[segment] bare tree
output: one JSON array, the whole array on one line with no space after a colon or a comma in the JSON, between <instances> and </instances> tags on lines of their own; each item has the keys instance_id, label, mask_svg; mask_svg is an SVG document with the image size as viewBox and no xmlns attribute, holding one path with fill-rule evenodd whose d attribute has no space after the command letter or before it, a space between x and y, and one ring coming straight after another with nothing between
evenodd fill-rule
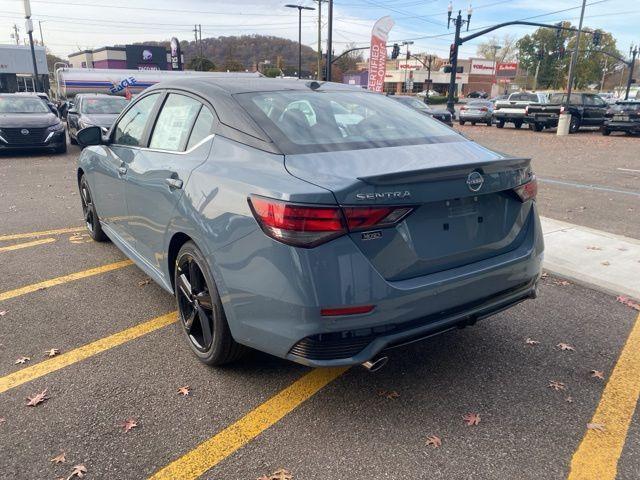
<instances>
[{"instance_id":1,"label":"bare tree","mask_svg":"<svg viewBox=\"0 0 640 480\"><path fill-rule=\"evenodd\" d=\"M517 57L518 50L516 46L517 40L514 35L505 34L504 36L492 35L483 42L478 45L477 50L477 55L482 58L493 60L495 60L500 63L514 61Z\"/></svg>"}]
</instances>

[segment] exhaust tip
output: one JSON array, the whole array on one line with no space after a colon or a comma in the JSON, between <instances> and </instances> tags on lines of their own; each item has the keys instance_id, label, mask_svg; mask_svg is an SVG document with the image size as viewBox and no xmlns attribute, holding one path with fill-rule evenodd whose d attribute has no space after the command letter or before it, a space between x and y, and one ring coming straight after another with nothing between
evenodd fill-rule
<instances>
[{"instance_id":1,"label":"exhaust tip","mask_svg":"<svg viewBox=\"0 0 640 480\"><path fill-rule=\"evenodd\" d=\"M362 367L372 373L378 371L386 365L388 361L388 357L382 356L362 363Z\"/></svg>"}]
</instances>

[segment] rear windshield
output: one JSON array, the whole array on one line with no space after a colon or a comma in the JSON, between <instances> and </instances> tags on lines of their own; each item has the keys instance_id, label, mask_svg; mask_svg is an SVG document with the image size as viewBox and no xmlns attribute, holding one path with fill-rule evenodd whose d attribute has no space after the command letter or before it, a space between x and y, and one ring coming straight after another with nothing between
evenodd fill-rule
<instances>
[{"instance_id":1,"label":"rear windshield","mask_svg":"<svg viewBox=\"0 0 640 480\"><path fill-rule=\"evenodd\" d=\"M119 97L100 97L98 98L86 98L82 100L81 109L81 113L90 114L119 114L129 102L125 98Z\"/></svg>"},{"instance_id":2,"label":"rear windshield","mask_svg":"<svg viewBox=\"0 0 640 480\"><path fill-rule=\"evenodd\" d=\"M613 108L614 111L640 111L640 102L632 103L625 103L621 102L616 104Z\"/></svg>"},{"instance_id":3,"label":"rear windshield","mask_svg":"<svg viewBox=\"0 0 640 480\"><path fill-rule=\"evenodd\" d=\"M566 102L567 94L557 93L550 96L550 103L555 104L563 104ZM571 94L570 100L570 104L578 105L582 105L582 96L579 94Z\"/></svg>"},{"instance_id":4,"label":"rear windshield","mask_svg":"<svg viewBox=\"0 0 640 480\"><path fill-rule=\"evenodd\" d=\"M289 91L262 93L247 93L235 95L238 101L273 140L283 153L305 153L421 144L463 140L459 135L436 120L411 109L383 95L363 92Z\"/></svg>"},{"instance_id":5,"label":"rear windshield","mask_svg":"<svg viewBox=\"0 0 640 480\"><path fill-rule=\"evenodd\" d=\"M538 96L534 94L526 93L514 93L509 97L509 101L519 101L538 102Z\"/></svg>"},{"instance_id":6,"label":"rear windshield","mask_svg":"<svg viewBox=\"0 0 640 480\"><path fill-rule=\"evenodd\" d=\"M428 111L429 109L427 105L423 102L413 97L396 97L392 96L391 98L401 103L417 110Z\"/></svg>"},{"instance_id":7,"label":"rear windshield","mask_svg":"<svg viewBox=\"0 0 640 480\"><path fill-rule=\"evenodd\" d=\"M6 97L0 96L0 113L51 113L47 105L43 100L36 96L32 97L24 96L26 97Z\"/></svg>"}]
</instances>

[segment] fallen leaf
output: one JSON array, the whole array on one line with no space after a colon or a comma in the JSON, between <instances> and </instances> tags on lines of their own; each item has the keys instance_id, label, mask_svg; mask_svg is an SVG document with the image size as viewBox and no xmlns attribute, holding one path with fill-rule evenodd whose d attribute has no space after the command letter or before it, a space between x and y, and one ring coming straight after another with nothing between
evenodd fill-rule
<instances>
[{"instance_id":1,"label":"fallen leaf","mask_svg":"<svg viewBox=\"0 0 640 480\"><path fill-rule=\"evenodd\" d=\"M561 286L567 286L571 283L565 280L555 280L553 281L554 285Z\"/></svg>"},{"instance_id":2,"label":"fallen leaf","mask_svg":"<svg viewBox=\"0 0 640 480\"><path fill-rule=\"evenodd\" d=\"M280 469L269 475L264 475L260 476L257 480L293 480L292 473L285 469Z\"/></svg>"},{"instance_id":3,"label":"fallen leaf","mask_svg":"<svg viewBox=\"0 0 640 480\"><path fill-rule=\"evenodd\" d=\"M528 338L525 340L525 344L534 346L539 344L541 342L531 339L532 338Z\"/></svg>"},{"instance_id":4,"label":"fallen leaf","mask_svg":"<svg viewBox=\"0 0 640 480\"><path fill-rule=\"evenodd\" d=\"M604 261L600 263L602 264L600 265L606 266L610 266L610 262L608 261Z\"/></svg>"},{"instance_id":5,"label":"fallen leaf","mask_svg":"<svg viewBox=\"0 0 640 480\"><path fill-rule=\"evenodd\" d=\"M46 356L51 357L53 357L59 354L60 353L59 349L53 348L44 352Z\"/></svg>"},{"instance_id":6,"label":"fallen leaf","mask_svg":"<svg viewBox=\"0 0 640 480\"><path fill-rule=\"evenodd\" d=\"M542 279L546 279L549 276L547 272L543 272L541 276Z\"/></svg>"},{"instance_id":7,"label":"fallen leaf","mask_svg":"<svg viewBox=\"0 0 640 480\"><path fill-rule=\"evenodd\" d=\"M575 348L568 344L564 343L560 343L555 346L559 348L563 351L575 351Z\"/></svg>"},{"instance_id":8,"label":"fallen leaf","mask_svg":"<svg viewBox=\"0 0 640 480\"><path fill-rule=\"evenodd\" d=\"M134 428L138 427L138 423L135 419L129 418L124 423L120 425L124 430L125 434Z\"/></svg>"},{"instance_id":9,"label":"fallen leaf","mask_svg":"<svg viewBox=\"0 0 640 480\"><path fill-rule=\"evenodd\" d=\"M605 428L605 426L604 424L596 423L588 423L587 425L587 429L592 430L594 430L600 432L604 432Z\"/></svg>"},{"instance_id":10,"label":"fallen leaf","mask_svg":"<svg viewBox=\"0 0 640 480\"><path fill-rule=\"evenodd\" d=\"M434 435L427 438L426 445L430 445L434 447L432 448L437 448L441 446L442 444L440 437Z\"/></svg>"},{"instance_id":11,"label":"fallen leaf","mask_svg":"<svg viewBox=\"0 0 640 480\"><path fill-rule=\"evenodd\" d=\"M468 413L463 416L464 421L466 422L467 426L472 426L477 425L480 423L481 419L480 414L476 413Z\"/></svg>"},{"instance_id":12,"label":"fallen leaf","mask_svg":"<svg viewBox=\"0 0 640 480\"><path fill-rule=\"evenodd\" d=\"M21 364L25 364L28 361L30 361L30 357L23 357L25 356L21 357L14 362L15 365Z\"/></svg>"},{"instance_id":13,"label":"fallen leaf","mask_svg":"<svg viewBox=\"0 0 640 480\"><path fill-rule=\"evenodd\" d=\"M87 472L87 470L85 466L81 464L80 464L73 467L73 471L72 472L67 479L68 480L75 476L79 478L82 478Z\"/></svg>"},{"instance_id":14,"label":"fallen leaf","mask_svg":"<svg viewBox=\"0 0 640 480\"><path fill-rule=\"evenodd\" d=\"M150 281L151 280L148 279L138 282L138 286L141 287L150 283Z\"/></svg>"},{"instance_id":15,"label":"fallen leaf","mask_svg":"<svg viewBox=\"0 0 640 480\"><path fill-rule=\"evenodd\" d=\"M56 464L63 463L66 461L65 453L63 450L59 455L49 460L51 462Z\"/></svg>"},{"instance_id":16,"label":"fallen leaf","mask_svg":"<svg viewBox=\"0 0 640 480\"><path fill-rule=\"evenodd\" d=\"M0 317L5 316L7 313L7 311L0 311Z\"/></svg>"},{"instance_id":17,"label":"fallen leaf","mask_svg":"<svg viewBox=\"0 0 640 480\"><path fill-rule=\"evenodd\" d=\"M566 389L566 385L564 383L556 381L550 381L548 387L548 388L552 388L557 391L564 390Z\"/></svg>"},{"instance_id":18,"label":"fallen leaf","mask_svg":"<svg viewBox=\"0 0 640 480\"><path fill-rule=\"evenodd\" d=\"M604 372L602 371L595 370L591 370L591 377L597 378L603 380L604 380Z\"/></svg>"},{"instance_id":19,"label":"fallen leaf","mask_svg":"<svg viewBox=\"0 0 640 480\"><path fill-rule=\"evenodd\" d=\"M587 246L586 248L590 250L604 250L601 247L597 246Z\"/></svg>"},{"instance_id":20,"label":"fallen leaf","mask_svg":"<svg viewBox=\"0 0 640 480\"><path fill-rule=\"evenodd\" d=\"M46 387L43 391L37 394L32 397L27 397L28 403L27 401L27 406L34 406L34 407L41 403L45 401L49 398L47 395L47 389Z\"/></svg>"},{"instance_id":21,"label":"fallen leaf","mask_svg":"<svg viewBox=\"0 0 640 480\"><path fill-rule=\"evenodd\" d=\"M396 391L390 391L382 390L378 392L378 394L379 396L383 396L387 398L388 399L394 399L399 397L400 396L398 392Z\"/></svg>"},{"instance_id":22,"label":"fallen leaf","mask_svg":"<svg viewBox=\"0 0 640 480\"><path fill-rule=\"evenodd\" d=\"M190 387L188 386L183 386L178 389L178 394L183 395L181 396L186 396L190 395Z\"/></svg>"},{"instance_id":23,"label":"fallen leaf","mask_svg":"<svg viewBox=\"0 0 640 480\"><path fill-rule=\"evenodd\" d=\"M565 401L569 403L573 403L573 398L571 396L567 396L565 399Z\"/></svg>"},{"instance_id":24,"label":"fallen leaf","mask_svg":"<svg viewBox=\"0 0 640 480\"><path fill-rule=\"evenodd\" d=\"M625 296L619 296L615 299L619 302L635 310L640 311L640 304L637 303Z\"/></svg>"}]
</instances>

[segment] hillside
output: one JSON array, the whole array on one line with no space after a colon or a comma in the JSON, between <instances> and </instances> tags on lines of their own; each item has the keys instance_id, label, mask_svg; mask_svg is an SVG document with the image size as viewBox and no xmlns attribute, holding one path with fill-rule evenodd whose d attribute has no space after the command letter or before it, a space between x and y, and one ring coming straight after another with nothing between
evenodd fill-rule
<instances>
[{"instance_id":1,"label":"hillside","mask_svg":"<svg viewBox=\"0 0 640 480\"><path fill-rule=\"evenodd\" d=\"M240 62L247 70L258 62L269 60L275 66L278 56L281 56L285 67L297 68L298 56L298 43L287 39L273 36L253 35L243 35L241 36L223 36L215 38L202 38L203 56L214 63L217 69L222 69L228 62ZM302 52L303 70L316 71L316 52L310 47L303 45ZM194 40L188 41L182 40L180 44L187 64L188 62L200 53L199 48ZM153 42L139 42L151 45L163 45L169 49L169 42Z\"/></svg>"}]
</instances>

